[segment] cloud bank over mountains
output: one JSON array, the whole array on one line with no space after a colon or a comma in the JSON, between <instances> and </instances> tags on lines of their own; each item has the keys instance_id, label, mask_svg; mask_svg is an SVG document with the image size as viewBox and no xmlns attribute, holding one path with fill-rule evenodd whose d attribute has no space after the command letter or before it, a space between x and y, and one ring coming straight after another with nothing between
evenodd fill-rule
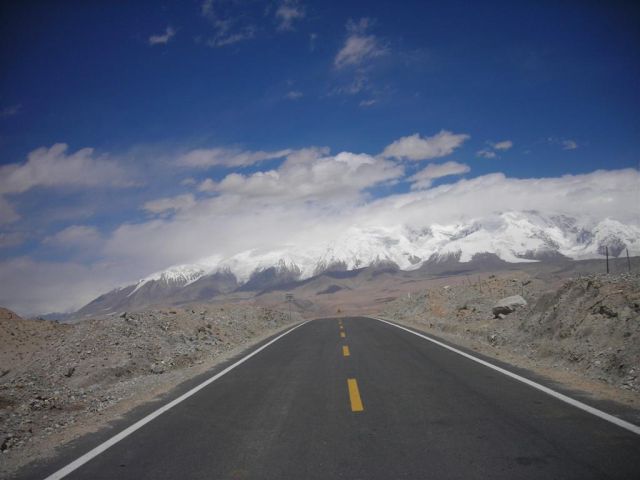
<instances>
[{"instance_id":1,"label":"cloud bank over mountains","mask_svg":"<svg viewBox=\"0 0 640 480\"><path fill-rule=\"evenodd\" d=\"M532 210L598 220L609 218L640 226L638 213L640 173L637 169L609 170L550 178L511 178L500 172L471 177L472 167L458 160L435 160L456 154L470 135L443 130L431 136L416 134L394 140L379 153L332 152L326 146L268 151L220 147L179 152L159 166L158 177L172 186L170 195L161 195L163 189L135 181L136 176L123 159L86 148L71 153L64 143L32 151L24 163L3 166L0 181L0 211L6 226L20 226L24 215L18 207L23 200L43 189L62 195L76 189L117 189L118 195L136 201L139 218L125 218L111 228L99 228L90 221L72 221L58 230L32 239L36 246L0 262L0 280L4 286L0 303L26 314L75 309L102 292L121 284L128 284L171 265L192 263L215 254L226 258L251 249L268 250L290 245L318 246L339 237L350 228L373 229L408 225L419 230L434 223L445 225L487 217L506 210L517 211ZM15 248L23 238L10 230L3 233L5 246ZM493 144L494 150L505 151L512 147L510 140ZM41 254L41 250L58 252L54 259Z\"/></svg>"}]
</instances>

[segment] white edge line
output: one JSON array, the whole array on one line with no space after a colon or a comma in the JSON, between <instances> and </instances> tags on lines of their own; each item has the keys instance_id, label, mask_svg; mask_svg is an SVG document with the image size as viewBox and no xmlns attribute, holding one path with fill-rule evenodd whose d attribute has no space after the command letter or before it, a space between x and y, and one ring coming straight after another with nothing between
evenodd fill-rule
<instances>
[{"instance_id":1,"label":"white edge line","mask_svg":"<svg viewBox=\"0 0 640 480\"><path fill-rule=\"evenodd\" d=\"M141 419L83 455L71 463L45 478L45 480L59 480L77 469L145 425L199 391L246 361L286 335L309 322L308 320L288 330L223 370L217 374L198 385L187 392Z\"/></svg>"},{"instance_id":2,"label":"white edge line","mask_svg":"<svg viewBox=\"0 0 640 480\"><path fill-rule=\"evenodd\" d=\"M499 372L543 392L564 402L598 417L636 434L640 436L640 426L631 423L574 399L540 384L481 359L452 347L432 338L391 322L375 317L369 317L413 334L480 364Z\"/></svg>"}]
</instances>

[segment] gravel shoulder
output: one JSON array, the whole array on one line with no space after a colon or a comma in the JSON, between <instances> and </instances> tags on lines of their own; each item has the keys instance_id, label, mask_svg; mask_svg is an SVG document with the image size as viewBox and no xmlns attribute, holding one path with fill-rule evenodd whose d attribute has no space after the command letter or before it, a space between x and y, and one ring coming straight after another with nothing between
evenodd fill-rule
<instances>
[{"instance_id":1,"label":"gravel shoulder","mask_svg":"<svg viewBox=\"0 0 640 480\"><path fill-rule=\"evenodd\" d=\"M55 322L21 319L8 310L0 309L0 340L3 346L0 357L0 477L7 478L29 463L53 457L59 448L84 435L105 428L111 422L144 403L156 400L183 382L203 373L300 320L295 313L290 322L288 314L274 310L243 305L190 305L179 308L161 308L72 324L59 324Z\"/></svg>"},{"instance_id":2,"label":"gravel shoulder","mask_svg":"<svg viewBox=\"0 0 640 480\"><path fill-rule=\"evenodd\" d=\"M612 401L640 410L640 275L588 275L567 279L540 279L521 272L492 275L481 282L463 278L453 282L416 292L390 302L380 314L385 318L413 327L485 355L534 372L566 387L588 393L597 399ZM492 310L499 300L512 295L522 295L528 302L508 315L495 316Z\"/></svg>"}]
</instances>

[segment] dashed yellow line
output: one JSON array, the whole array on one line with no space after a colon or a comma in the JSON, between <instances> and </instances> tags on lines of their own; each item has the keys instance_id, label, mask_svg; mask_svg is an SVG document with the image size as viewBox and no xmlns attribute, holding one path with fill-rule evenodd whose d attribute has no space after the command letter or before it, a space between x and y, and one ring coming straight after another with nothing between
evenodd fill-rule
<instances>
[{"instance_id":1,"label":"dashed yellow line","mask_svg":"<svg viewBox=\"0 0 640 480\"><path fill-rule=\"evenodd\" d=\"M342 338L346 338L346 335L344 331L341 331L340 333L340 337Z\"/></svg>"},{"instance_id":2,"label":"dashed yellow line","mask_svg":"<svg viewBox=\"0 0 640 480\"><path fill-rule=\"evenodd\" d=\"M347 379L349 395L350 399L351 407L352 412L359 412L364 410L358 387L357 380L355 379Z\"/></svg>"},{"instance_id":3,"label":"dashed yellow line","mask_svg":"<svg viewBox=\"0 0 640 480\"><path fill-rule=\"evenodd\" d=\"M350 356L350 354L349 347L345 345L345 346L342 347L343 356L346 357Z\"/></svg>"}]
</instances>

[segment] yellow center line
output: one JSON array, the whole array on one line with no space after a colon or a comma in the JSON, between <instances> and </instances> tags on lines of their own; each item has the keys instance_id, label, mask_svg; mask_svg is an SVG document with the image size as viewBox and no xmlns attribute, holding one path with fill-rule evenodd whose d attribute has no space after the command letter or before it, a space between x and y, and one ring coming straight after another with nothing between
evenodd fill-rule
<instances>
[{"instance_id":1,"label":"yellow center line","mask_svg":"<svg viewBox=\"0 0 640 480\"><path fill-rule=\"evenodd\" d=\"M351 410L354 412L359 412L364 410L357 383L357 379L347 379L349 393L351 406Z\"/></svg>"},{"instance_id":2,"label":"yellow center line","mask_svg":"<svg viewBox=\"0 0 640 480\"><path fill-rule=\"evenodd\" d=\"M340 333L340 337L342 338L346 338L346 335L344 331L341 331Z\"/></svg>"},{"instance_id":3,"label":"yellow center line","mask_svg":"<svg viewBox=\"0 0 640 480\"><path fill-rule=\"evenodd\" d=\"M350 355L349 347L345 345L345 346L342 347L343 355L345 357L351 356Z\"/></svg>"}]
</instances>

